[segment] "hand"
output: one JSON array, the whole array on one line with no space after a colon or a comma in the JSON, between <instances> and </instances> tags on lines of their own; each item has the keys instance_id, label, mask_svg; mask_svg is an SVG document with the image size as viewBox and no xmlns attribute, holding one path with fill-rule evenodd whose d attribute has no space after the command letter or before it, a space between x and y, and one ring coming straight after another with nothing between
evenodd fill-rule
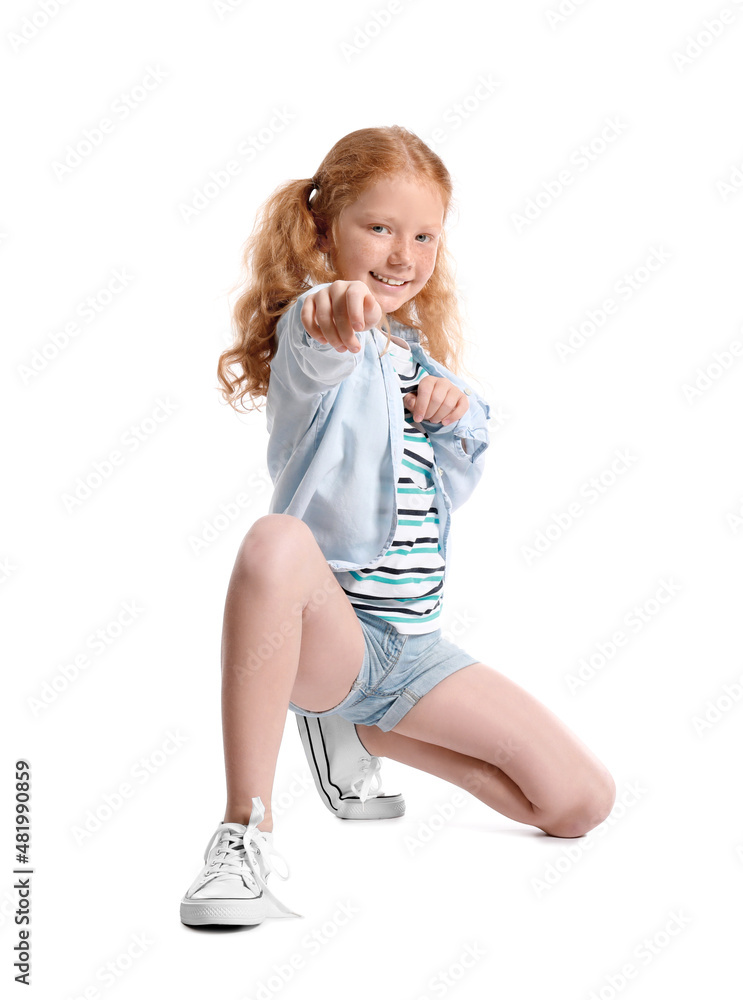
<instances>
[{"instance_id":1,"label":"hand","mask_svg":"<svg viewBox=\"0 0 743 1000\"><path fill-rule=\"evenodd\" d=\"M413 418L417 423L424 419L436 423L447 425L462 417L468 411L469 403L467 395L446 378L426 374L417 386L417 396L412 391L403 397L404 406L413 414Z\"/></svg>"},{"instance_id":2,"label":"hand","mask_svg":"<svg viewBox=\"0 0 743 1000\"><path fill-rule=\"evenodd\" d=\"M308 334L321 343L331 344L338 352L349 350L355 353L361 349L355 330L361 332L380 323L383 313L381 307L368 287L360 280L348 281L338 280L305 299L301 312L301 321Z\"/></svg>"}]
</instances>

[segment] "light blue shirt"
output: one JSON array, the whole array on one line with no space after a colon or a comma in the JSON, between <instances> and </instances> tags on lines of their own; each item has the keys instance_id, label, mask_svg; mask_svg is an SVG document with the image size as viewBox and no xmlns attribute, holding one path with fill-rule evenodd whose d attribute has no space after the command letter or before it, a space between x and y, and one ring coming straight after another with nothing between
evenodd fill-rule
<instances>
[{"instance_id":1,"label":"light blue shirt","mask_svg":"<svg viewBox=\"0 0 743 1000\"><path fill-rule=\"evenodd\" d=\"M398 376L389 353L380 357L386 342L386 332L375 328L356 334L362 350L340 352L308 335L299 317L306 297L331 284L326 282L304 292L280 317L275 330L277 348L272 360L266 407L269 436L267 462L274 489L268 512L291 514L308 524L332 571L343 571L370 568L383 559L394 537L397 524L397 476L403 449L404 410ZM390 319L391 333L408 343L413 357L432 375L446 378L467 394L469 408L463 416L447 426L423 420L416 424L428 434L436 460L432 473L439 502L441 556L445 561L452 512L467 500L482 476L484 457L489 444L490 405L464 381L428 355L420 345L418 331Z\"/></svg>"}]
</instances>

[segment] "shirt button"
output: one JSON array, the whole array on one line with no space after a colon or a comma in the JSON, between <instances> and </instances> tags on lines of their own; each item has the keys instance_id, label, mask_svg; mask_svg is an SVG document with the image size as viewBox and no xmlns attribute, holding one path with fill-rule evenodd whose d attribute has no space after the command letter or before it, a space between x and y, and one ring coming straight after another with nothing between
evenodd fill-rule
<instances>
[{"instance_id":1,"label":"shirt button","mask_svg":"<svg viewBox=\"0 0 743 1000\"><path fill-rule=\"evenodd\" d=\"M464 390L465 394L470 395L471 393L471 389L467 387L465 387Z\"/></svg>"},{"instance_id":2,"label":"shirt button","mask_svg":"<svg viewBox=\"0 0 743 1000\"><path fill-rule=\"evenodd\" d=\"M437 466L437 470L439 474L443 476L443 469L441 466Z\"/></svg>"}]
</instances>

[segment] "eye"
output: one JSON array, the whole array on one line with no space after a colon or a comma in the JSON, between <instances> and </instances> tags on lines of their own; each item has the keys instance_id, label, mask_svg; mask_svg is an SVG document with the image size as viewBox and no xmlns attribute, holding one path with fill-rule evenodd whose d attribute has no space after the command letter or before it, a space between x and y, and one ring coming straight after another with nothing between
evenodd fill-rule
<instances>
[{"instance_id":1,"label":"eye","mask_svg":"<svg viewBox=\"0 0 743 1000\"><path fill-rule=\"evenodd\" d=\"M374 230L379 229L387 229L387 227L380 224L375 224L370 227Z\"/></svg>"},{"instance_id":2,"label":"eye","mask_svg":"<svg viewBox=\"0 0 743 1000\"><path fill-rule=\"evenodd\" d=\"M418 236L423 236L426 242L430 242L434 239L431 235L427 234L418 234ZM415 238L418 239L418 237Z\"/></svg>"}]
</instances>

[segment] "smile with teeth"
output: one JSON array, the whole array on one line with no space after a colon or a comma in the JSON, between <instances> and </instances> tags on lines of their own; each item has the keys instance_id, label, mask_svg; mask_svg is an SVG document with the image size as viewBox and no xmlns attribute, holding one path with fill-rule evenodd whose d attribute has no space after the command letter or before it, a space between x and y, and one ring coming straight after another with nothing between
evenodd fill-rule
<instances>
[{"instance_id":1,"label":"smile with teeth","mask_svg":"<svg viewBox=\"0 0 743 1000\"><path fill-rule=\"evenodd\" d=\"M370 272L374 278L386 284L394 286L401 286L408 283L408 281L392 279L393 278L387 278L371 270Z\"/></svg>"}]
</instances>

